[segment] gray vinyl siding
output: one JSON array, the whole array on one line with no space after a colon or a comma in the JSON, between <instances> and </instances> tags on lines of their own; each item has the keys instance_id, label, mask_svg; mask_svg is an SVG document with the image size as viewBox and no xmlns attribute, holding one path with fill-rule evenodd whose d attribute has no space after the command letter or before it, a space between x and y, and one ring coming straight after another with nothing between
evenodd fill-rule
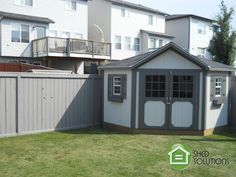
<instances>
[{"instance_id":1,"label":"gray vinyl siding","mask_svg":"<svg viewBox=\"0 0 236 177\"><path fill-rule=\"evenodd\" d=\"M102 82L100 77L96 76L89 76L85 75L81 76L61 76L25 74L21 75L13 74L0 74L0 136L11 135L18 133L23 134L46 131L56 130L73 129L98 125L101 123L101 104Z\"/></svg>"},{"instance_id":2,"label":"gray vinyl siding","mask_svg":"<svg viewBox=\"0 0 236 177\"><path fill-rule=\"evenodd\" d=\"M180 46L185 49L189 49L189 33L190 31L189 18L185 18L181 19L177 19L175 20L166 21L166 33L175 37L173 41L174 42Z\"/></svg>"}]
</instances>

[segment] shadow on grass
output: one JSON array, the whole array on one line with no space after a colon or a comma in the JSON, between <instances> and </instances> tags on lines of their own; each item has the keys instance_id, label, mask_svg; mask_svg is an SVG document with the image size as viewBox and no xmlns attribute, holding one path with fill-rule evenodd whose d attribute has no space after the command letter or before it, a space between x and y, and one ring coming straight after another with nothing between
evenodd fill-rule
<instances>
[{"instance_id":1,"label":"shadow on grass","mask_svg":"<svg viewBox=\"0 0 236 177\"><path fill-rule=\"evenodd\" d=\"M112 130L104 129L101 127L95 127L91 128L87 128L75 130L57 131L64 134L70 134L74 135L78 134L83 135L81 134L90 135L135 135L131 133L118 132L120 131Z\"/></svg>"}]
</instances>

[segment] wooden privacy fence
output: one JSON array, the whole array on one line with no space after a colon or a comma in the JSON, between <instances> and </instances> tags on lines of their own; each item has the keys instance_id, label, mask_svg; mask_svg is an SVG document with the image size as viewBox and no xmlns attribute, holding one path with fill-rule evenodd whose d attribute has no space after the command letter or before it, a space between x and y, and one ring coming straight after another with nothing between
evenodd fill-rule
<instances>
[{"instance_id":1,"label":"wooden privacy fence","mask_svg":"<svg viewBox=\"0 0 236 177\"><path fill-rule=\"evenodd\" d=\"M4 136L37 132L56 130L75 129L85 127L95 126L101 124L101 115L102 85L102 79L96 75L55 75L24 73L25 74L0 73L0 136Z\"/></svg>"},{"instance_id":2,"label":"wooden privacy fence","mask_svg":"<svg viewBox=\"0 0 236 177\"><path fill-rule=\"evenodd\" d=\"M231 102L231 111L232 109L231 118L231 124L233 129L236 129L236 77L233 77L232 80L232 86L231 95L232 93Z\"/></svg>"}]
</instances>

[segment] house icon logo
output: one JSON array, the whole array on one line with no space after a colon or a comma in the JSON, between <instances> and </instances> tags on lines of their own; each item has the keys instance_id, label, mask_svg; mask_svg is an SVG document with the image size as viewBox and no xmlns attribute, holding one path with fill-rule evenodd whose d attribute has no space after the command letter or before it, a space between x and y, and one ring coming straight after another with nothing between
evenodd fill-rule
<instances>
[{"instance_id":1,"label":"house icon logo","mask_svg":"<svg viewBox=\"0 0 236 177\"><path fill-rule=\"evenodd\" d=\"M178 144L176 144L172 146L172 150L168 153L169 158L169 162L172 168L173 168L177 170L182 170L186 168L186 167L190 165L191 161L191 151L185 146Z\"/></svg>"}]
</instances>

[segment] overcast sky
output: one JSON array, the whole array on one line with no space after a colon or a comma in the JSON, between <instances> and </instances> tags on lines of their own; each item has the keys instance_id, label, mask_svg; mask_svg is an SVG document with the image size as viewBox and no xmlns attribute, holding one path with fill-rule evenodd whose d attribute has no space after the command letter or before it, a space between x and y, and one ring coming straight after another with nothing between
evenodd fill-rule
<instances>
[{"instance_id":1,"label":"overcast sky","mask_svg":"<svg viewBox=\"0 0 236 177\"><path fill-rule=\"evenodd\" d=\"M180 13L185 14L187 13L194 14L210 18L214 18L217 14L219 11L219 5L221 1L222 0L125 0L131 2L145 5L150 7L156 9L163 11L167 13L172 14ZM235 11L236 10L236 0L225 0L225 3L229 6L234 7ZM233 24L235 30L236 28L236 12L235 12Z\"/></svg>"}]
</instances>

